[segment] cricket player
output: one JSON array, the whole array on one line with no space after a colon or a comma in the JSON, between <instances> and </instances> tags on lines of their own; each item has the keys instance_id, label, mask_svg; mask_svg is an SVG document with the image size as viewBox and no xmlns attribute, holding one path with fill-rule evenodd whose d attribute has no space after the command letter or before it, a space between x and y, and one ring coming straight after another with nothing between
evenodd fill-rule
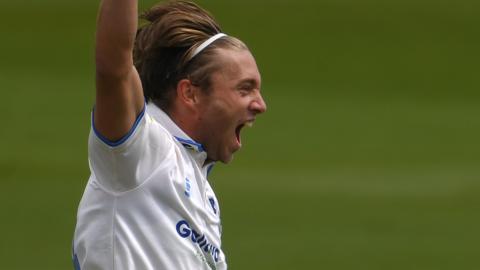
<instances>
[{"instance_id":1,"label":"cricket player","mask_svg":"<svg viewBox=\"0 0 480 270\"><path fill-rule=\"evenodd\" d=\"M73 245L73 261L76 270L111 269L119 270L128 269L149 270L172 269L179 270L226 269L227 265L221 242L220 208L215 194L208 181L208 174L215 162L230 163L233 153L241 148L240 134L243 127L252 124L258 114L265 112L266 105L260 93L261 78L253 56L243 42L222 32L215 20L203 9L191 2L175 1L158 4L143 14L139 29L137 0L102 0L98 17L96 37L96 100L92 115L92 126L88 143L91 175L79 206Z\"/></svg>"}]
</instances>

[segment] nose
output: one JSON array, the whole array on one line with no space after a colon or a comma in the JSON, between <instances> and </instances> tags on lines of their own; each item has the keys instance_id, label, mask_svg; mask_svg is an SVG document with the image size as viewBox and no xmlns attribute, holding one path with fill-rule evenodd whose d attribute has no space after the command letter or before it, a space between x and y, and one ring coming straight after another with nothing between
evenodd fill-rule
<instances>
[{"instance_id":1,"label":"nose","mask_svg":"<svg viewBox=\"0 0 480 270\"><path fill-rule=\"evenodd\" d=\"M259 92L258 95L254 98L250 104L250 108L248 108L256 113L254 114L260 114L266 112L267 108L267 106L261 94Z\"/></svg>"}]
</instances>

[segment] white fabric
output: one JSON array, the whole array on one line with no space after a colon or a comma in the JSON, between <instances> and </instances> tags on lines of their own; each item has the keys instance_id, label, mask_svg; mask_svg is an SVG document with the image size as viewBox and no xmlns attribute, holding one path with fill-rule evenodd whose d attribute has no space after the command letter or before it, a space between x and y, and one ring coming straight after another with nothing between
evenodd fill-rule
<instances>
[{"instance_id":1,"label":"white fabric","mask_svg":"<svg viewBox=\"0 0 480 270\"><path fill-rule=\"evenodd\" d=\"M205 41L198 47L195 50L192 55L190 59L192 59L207 47L212 43L218 39L222 37L227 36L227 35L223 33L219 33L211 37Z\"/></svg>"},{"instance_id":2,"label":"white fabric","mask_svg":"<svg viewBox=\"0 0 480 270\"><path fill-rule=\"evenodd\" d=\"M119 146L109 146L92 131L89 137L89 160L91 175L78 209L77 222L74 238L74 261L81 270L102 269L113 269L117 270L130 269L154 270L165 269L185 270L198 269L226 269L225 256L221 249L221 231L220 214L217 199L206 177L211 164L204 165L206 153L195 148L196 144L162 111L156 106L148 104L144 115L129 138Z\"/></svg>"}]
</instances>

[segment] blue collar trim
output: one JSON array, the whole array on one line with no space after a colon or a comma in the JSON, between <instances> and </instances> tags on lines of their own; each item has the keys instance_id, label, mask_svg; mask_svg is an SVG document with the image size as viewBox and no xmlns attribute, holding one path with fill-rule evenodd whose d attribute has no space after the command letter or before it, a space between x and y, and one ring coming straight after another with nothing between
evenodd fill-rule
<instances>
[{"instance_id":1,"label":"blue collar trim","mask_svg":"<svg viewBox=\"0 0 480 270\"><path fill-rule=\"evenodd\" d=\"M169 116L169 115L162 110L153 103L147 103L147 113L153 116L153 118L165 128L178 142L182 144L185 148L193 150L199 153L206 152L202 144L196 142L185 133Z\"/></svg>"},{"instance_id":2,"label":"blue collar trim","mask_svg":"<svg viewBox=\"0 0 480 270\"><path fill-rule=\"evenodd\" d=\"M202 144L196 142L192 140L185 139L175 136L174 136L183 146L189 149L192 149L197 151L198 152L205 152L205 150Z\"/></svg>"}]
</instances>

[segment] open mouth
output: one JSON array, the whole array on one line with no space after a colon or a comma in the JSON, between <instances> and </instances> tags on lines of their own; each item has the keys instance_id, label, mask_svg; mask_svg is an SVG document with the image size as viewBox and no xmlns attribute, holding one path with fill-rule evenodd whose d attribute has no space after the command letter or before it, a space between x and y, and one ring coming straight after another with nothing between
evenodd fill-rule
<instances>
[{"instance_id":1,"label":"open mouth","mask_svg":"<svg viewBox=\"0 0 480 270\"><path fill-rule=\"evenodd\" d=\"M235 132L237 143L241 145L241 135L240 137L241 130L245 125L246 124L242 124L238 126L237 127L235 130Z\"/></svg>"},{"instance_id":2,"label":"open mouth","mask_svg":"<svg viewBox=\"0 0 480 270\"><path fill-rule=\"evenodd\" d=\"M252 127L253 125L254 120L249 120L237 126L236 130L235 128L235 133L238 144L241 145L241 135L240 135L242 128L246 126L248 127Z\"/></svg>"}]
</instances>

